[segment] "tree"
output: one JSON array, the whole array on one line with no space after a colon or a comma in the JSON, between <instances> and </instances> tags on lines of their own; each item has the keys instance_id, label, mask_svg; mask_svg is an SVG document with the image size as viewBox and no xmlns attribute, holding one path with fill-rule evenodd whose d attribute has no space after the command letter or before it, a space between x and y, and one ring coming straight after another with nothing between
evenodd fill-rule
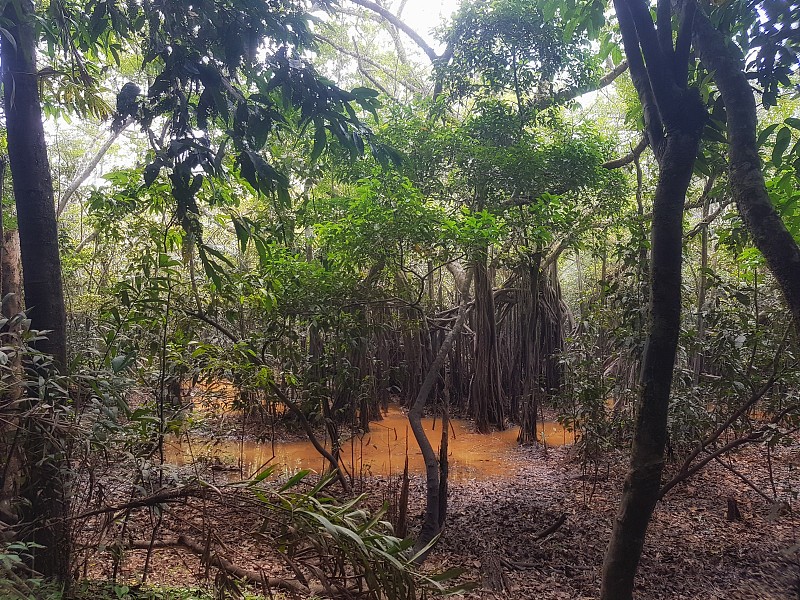
<instances>
[{"instance_id":1,"label":"tree","mask_svg":"<svg viewBox=\"0 0 800 600\"><path fill-rule=\"evenodd\" d=\"M52 356L56 370L64 370L67 364L66 321L53 190L42 118L36 57L38 40L34 2L23 1L6 3L3 15L10 25L2 40L3 85L8 146L20 239L26 309L31 319L31 327L46 334L36 345L39 350ZM41 422L33 418L26 423L25 461L27 474L22 492L28 505L24 519L28 524L30 540L42 546L35 554L34 569L65 584L69 580L70 546L65 519L68 508L68 498L64 480L66 467L60 446ZM45 370L39 375L49 377Z\"/></svg>"},{"instance_id":2,"label":"tree","mask_svg":"<svg viewBox=\"0 0 800 600\"><path fill-rule=\"evenodd\" d=\"M142 50L144 66L152 70L152 84L143 98L135 83L124 85L117 106L119 123L133 117L147 131L152 147L149 163L142 174L143 189L152 184L163 169L167 171L176 218L195 237L205 270L214 278L221 269L215 262L213 250L204 245L198 217L197 193L213 177L224 178L232 167L254 191L285 203L289 195L289 179L264 158L267 140L282 128L315 128L313 159L326 149L326 130L355 157L368 144L383 161L391 160L391 153L375 143L351 104L374 111L374 95L370 92L351 94L320 77L299 52L312 41L303 4L287 0L270 3L233 2L221 8L214 3L165 2L129 3L122 7L115 1L53 3L40 13L31 1L6 3L3 14L9 26L3 30L2 55L6 124L20 235L25 297L33 328L48 334L36 347L52 357L57 370L66 370L67 360L65 314L52 183L43 126L36 51L40 41L46 41L54 60L63 55L67 82L92 92L105 68L119 62L124 43ZM31 420L26 450L29 539L44 547L36 553L34 569L67 585L69 579L69 540L65 521L68 499L63 480L66 472L58 439ZM232 166L224 162L229 141L236 160ZM258 52L267 43L272 51L265 62ZM217 148L210 142L222 131Z\"/></svg>"},{"instance_id":3,"label":"tree","mask_svg":"<svg viewBox=\"0 0 800 600\"><path fill-rule=\"evenodd\" d=\"M643 107L647 138L660 168L654 200L651 243L649 332L643 358L637 414L630 465L603 565L601 596L604 600L624 600L632 597L635 572L640 558L649 521L659 496L667 435L667 418L673 370L680 328L681 298L682 228L684 204L706 119L706 111L697 89L687 84L695 3L687 3L678 15L680 24L677 38L673 45L672 12L669 0L658 1L657 27L644 0L615 0L615 9L632 78Z\"/></svg>"},{"instance_id":4,"label":"tree","mask_svg":"<svg viewBox=\"0 0 800 600\"><path fill-rule=\"evenodd\" d=\"M756 103L748 76L743 50L757 51L756 75L764 87L764 103L768 106L776 100L779 86L787 83L791 64L796 62L798 31L790 25L791 9L775 14L765 2L764 14L767 18L763 24L756 15L756 6L744 8L742 14L733 16L733 27L742 29L749 48L739 49L730 37L715 27L701 7L695 14L694 43L701 63L711 73L724 103L728 138L729 158L728 172L733 196L740 214L757 247L764 256L769 267L779 284L798 331L800 331L800 248L773 205L767 190L758 144ZM722 28L728 19L719 19ZM797 5L792 5L795 16L798 10Z\"/></svg>"}]
</instances>

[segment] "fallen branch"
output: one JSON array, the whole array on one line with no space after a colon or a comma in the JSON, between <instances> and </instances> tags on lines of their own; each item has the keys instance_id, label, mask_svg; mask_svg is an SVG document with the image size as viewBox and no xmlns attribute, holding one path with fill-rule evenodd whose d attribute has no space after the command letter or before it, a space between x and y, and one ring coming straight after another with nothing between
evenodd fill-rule
<instances>
[{"instance_id":1,"label":"fallen branch","mask_svg":"<svg viewBox=\"0 0 800 600\"><path fill-rule=\"evenodd\" d=\"M554 523L547 527L534 534L534 539L539 540L544 538L554 533L563 526L567 519L567 514L563 513Z\"/></svg>"},{"instance_id":2,"label":"fallen branch","mask_svg":"<svg viewBox=\"0 0 800 600\"><path fill-rule=\"evenodd\" d=\"M126 547L130 549L140 549L147 550L151 548L184 548L199 556L203 564L212 567L217 568L254 585L285 590L294 594L308 596L312 594L318 594L325 590L320 586L309 587L295 581L280 578L268 577L262 572L245 569L220 556L207 550L204 546L184 536L162 540L157 540L151 543L150 540L133 540Z\"/></svg>"},{"instance_id":3,"label":"fallen branch","mask_svg":"<svg viewBox=\"0 0 800 600\"><path fill-rule=\"evenodd\" d=\"M138 508L149 507L167 503L174 502L190 497L201 497L204 492L204 488L192 485L176 489L167 490L156 493L149 496L139 498L120 505L108 506L87 511L69 518L69 520L83 519L103 514L120 512Z\"/></svg>"}]
</instances>

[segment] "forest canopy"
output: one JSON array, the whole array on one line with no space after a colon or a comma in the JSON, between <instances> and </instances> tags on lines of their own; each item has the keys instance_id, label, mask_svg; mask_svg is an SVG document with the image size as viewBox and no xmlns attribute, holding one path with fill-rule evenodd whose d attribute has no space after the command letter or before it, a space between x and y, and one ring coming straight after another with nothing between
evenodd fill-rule
<instances>
[{"instance_id":1,"label":"forest canopy","mask_svg":"<svg viewBox=\"0 0 800 600\"><path fill-rule=\"evenodd\" d=\"M787 597L796 591L800 364L800 209L800 4L791 0L497 0L425 3L420 0L55 0L3 2L0 29L3 99L0 140L0 592L2 598L422 598L451 594L519 598Z\"/></svg>"}]
</instances>

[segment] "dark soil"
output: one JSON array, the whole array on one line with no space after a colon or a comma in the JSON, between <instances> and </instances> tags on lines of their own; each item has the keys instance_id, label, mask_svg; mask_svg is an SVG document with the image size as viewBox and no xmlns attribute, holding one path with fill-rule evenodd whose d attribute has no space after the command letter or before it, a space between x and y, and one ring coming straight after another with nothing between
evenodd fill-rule
<instances>
[{"instance_id":1,"label":"dark soil","mask_svg":"<svg viewBox=\"0 0 800 600\"><path fill-rule=\"evenodd\" d=\"M457 566L466 568L465 577L481 584L469 598L548 599L590 599L598 596L602 558L621 491L625 468L624 455L616 454L584 468L569 448L546 449L536 447L516 449L514 470L501 479L451 482L448 520L445 533L424 568L436 570ZM772 476L770 480L763 448L749 448L725 461L748 479L749 484L720 464L713 463L693 479L674 488L656 508L637 580L636 597L651 599L799 599L800 565L799 515L766 500L753 486L768 496L791 502L799 488L796 446L772 451ZM164 512L157 537L162 539L182 534L208 540L208 533L229 560L248 569L264 569L271 577L293 577L277 555L252 535L259 522L238 496L227 491L227 499L205 504L171 504ZM213 581L215 573L202 567L198 558L183 550L156 549L149 563L148 581L185 585ZM134 513L126 528L127 538L149 539L158 514ZM146 551L127 551L119 576L133 580L140 580ZM412 529L421 523L425 483L417 476L411 482ZM104 578L112 574L108 552L97 554L87 566L87 576ZM376 478L368 483L368 491L376 505L386 496L386 481ZM734 499L743 518L739 521L727 521L729 498ZM566 514L565 524L544 538L540 533ZM99 524L93 523L83 533L87 539L98 539Z\"/></svg>"}]
</instances>

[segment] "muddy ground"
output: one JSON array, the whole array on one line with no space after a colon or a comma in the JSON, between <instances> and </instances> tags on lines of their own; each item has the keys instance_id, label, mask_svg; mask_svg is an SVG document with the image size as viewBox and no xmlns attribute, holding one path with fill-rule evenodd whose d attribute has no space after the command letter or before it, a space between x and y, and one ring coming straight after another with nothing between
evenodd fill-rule
<instances>
[{"instance_id":1,"label":"muddy ground","mask_svg":"<svg viewBox=\"0 0 800 600\"><path fill-rule=\"evenodd\" d=\"M582 465L569 447L553 448L516 448L508 473L488 479L463 480L451 483L448 519L445 534L425 565L432 570L458 566L466 568L464 577L479 584L469 598L548 599L590 599L598 596L602 558L621 491L625 460L621 453L606 458L598 465ZM651 525L637 581L636 597L651 599L800 599L800 520L797 513L775 505L763 495L791 502L800 486L796 446L773 450L771 478L763 447L749 448L726 460L740 475L715 462L693 479L673 489L658 506ZM202 510L181 504L169 505L159 523L158 540L185 534L202 540L212 530L219 552L238 565L250 569L263 569L272 576L291 578L293 574L252 537L257 523L235 494ZM155 549L148 565L148 581L175 584L208 584L214 581L216 570L203 568L198 557L184 550ZM141 577L146 551L132 550L126 553L117 576L134 581ZM424 483L418 475L411 482L410 510L412 530L421 523ZM149 539L157 516L132 517L126 525L126 538ZM108 552L97 554L85 565L88 577L108 577L112 572ZM369 480L367 490L377 502L384 496L385 480ZM727 520L729 498L736 500L742 520ZM542 531L566 515L562 526L546 537L540 537ZM87 540L96 539L96 522L84 531Z\"/></svg>"}]
</instances>

